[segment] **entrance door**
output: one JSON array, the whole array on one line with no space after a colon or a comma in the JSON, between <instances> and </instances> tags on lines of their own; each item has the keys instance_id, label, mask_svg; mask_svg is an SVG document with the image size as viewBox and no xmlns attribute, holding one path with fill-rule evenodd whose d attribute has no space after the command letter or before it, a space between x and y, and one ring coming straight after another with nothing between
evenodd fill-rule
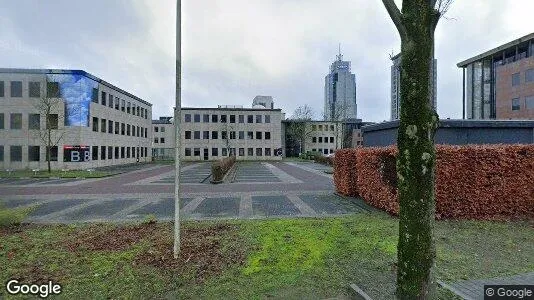
<instances>
[{"instance_id":1,"label":"entrance door","mask_svg":"<svg viewBox=\"0 0 534 300\"><path fill-rule=\"evenodd\" d=\"M204 148L204 160L208 160L209 159L208 148Z\"/></svg>"}]
</instances>

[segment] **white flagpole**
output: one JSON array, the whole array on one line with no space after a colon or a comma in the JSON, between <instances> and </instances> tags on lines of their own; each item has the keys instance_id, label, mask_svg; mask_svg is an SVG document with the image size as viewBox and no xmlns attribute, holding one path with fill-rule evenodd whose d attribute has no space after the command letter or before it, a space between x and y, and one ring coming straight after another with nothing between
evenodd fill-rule
<instances>
[{"instance_id":1,"label":"white flagpole","mask_svg":"<svg viewBox=\"0 0 534 300\"><path fill-rule=\"evenodd\" d=\"M174 117L175 133L175 187L174 191L175 203L174 232L174 258L177 259L180 252L180 179L180 167L181 145L181 0L177 0L176 27L176 88Z\"/></svg>"}]
</instances>

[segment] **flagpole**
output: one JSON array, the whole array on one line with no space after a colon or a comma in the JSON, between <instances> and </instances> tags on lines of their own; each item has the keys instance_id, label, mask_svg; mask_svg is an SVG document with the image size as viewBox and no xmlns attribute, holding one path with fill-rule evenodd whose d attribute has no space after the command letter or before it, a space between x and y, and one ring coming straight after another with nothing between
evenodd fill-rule
<instances>
[{"instance_id":1,"label":"flagpole","mask_svg":"<svg viewBox=\"0 0 534 300\"><path fill-rule=\"evenodd\" d=\"M180 179L180 167L181 145L181 69L181 0L177 0L176 23L176 83L175 106L174 114L175 136L175 186L174 193L175 203L174 226L174 258L177 259L180 252Z\"/></svg>"}]
</instances>

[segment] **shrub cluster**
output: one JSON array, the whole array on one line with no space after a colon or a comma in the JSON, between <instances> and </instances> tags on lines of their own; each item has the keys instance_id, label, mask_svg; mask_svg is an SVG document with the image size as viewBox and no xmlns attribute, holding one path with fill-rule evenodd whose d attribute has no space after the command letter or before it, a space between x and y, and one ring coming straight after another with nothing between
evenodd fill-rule
<instances>
[{"instance_id":1,"label":"shrub cluster","mask_svg":"<svg viewBox=\"0 0 534 300\"><path fill-rule=\"evenodd\" d=\"M318 163L331 166L333 165L333 158L331 157L319 156L315 156L314 160L317 164Z\"/></svg>"},{"instance_id":2,"label":"shrub cluster","mask_svg":"<svg viewBox=\"0 0 534 300\"><path fill-rule=\"evenodd\" d=\"M534 145L475 145L461 146L437 145L436 150L436 219L508 219L534 216ZM334 179L336 188L339 193L350 196L361 196L366 202L391 214L398 214L398 203L396 167L395 163L397 152L395 146L386 148L371 148L349 149L336 152L334 168Z\"/></svg>"},{"instance_id":3,"label":"shrub cluster","mask_svg":"<svg viewBox=\"0 0 534 300\"><path fill-rule=\"evenodd\" d=\"M220 160L216 161L213 162L211 168L212 181L215 182L221 182L223 179L225 175L231 168L234 164L236 160L235 156L229 156L231 157L224 158Z\"/></svg>"}]
</instances>

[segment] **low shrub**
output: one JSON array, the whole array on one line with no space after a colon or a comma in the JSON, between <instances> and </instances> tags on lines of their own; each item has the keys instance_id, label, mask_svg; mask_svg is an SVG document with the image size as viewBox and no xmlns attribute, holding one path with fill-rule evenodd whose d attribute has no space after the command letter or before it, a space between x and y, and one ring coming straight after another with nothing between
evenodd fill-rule
<instances>
[{"instance_id":1,"label":"low shrub","mask_svg":"<svg viewBox=\"0 0 534 300\"><path fill-rule=\"evenodd\" d=\"M316 156L314 160L317 164L318 163L331 166L333 165L333 158L331 157L320 156Z\"/></svg>"},{"instance_id":2,"label":"low shrub","mask_svg":"<svg viewBox=\"0 0 534 300\"><path fill-rule=\"evenodd\" d=\"M29 207L17 208L6 208L0 203L0 227L8 227L20 225L23 221L33 209L33 207L27 208Z\"/></svg>"},{"instance_id":3,"label":"low shrub","mask_svg":"<svg viewBox=\"0 0 534 300\"><path fill-rule=\"evenodd\" d=\"M220 160L213 162L211 168L212 181L215 182L221 182L226 174L232 167L235 163L236 159L235 156L229 156L231 157L224 158Z\"/></svg>"}]
</instances>

